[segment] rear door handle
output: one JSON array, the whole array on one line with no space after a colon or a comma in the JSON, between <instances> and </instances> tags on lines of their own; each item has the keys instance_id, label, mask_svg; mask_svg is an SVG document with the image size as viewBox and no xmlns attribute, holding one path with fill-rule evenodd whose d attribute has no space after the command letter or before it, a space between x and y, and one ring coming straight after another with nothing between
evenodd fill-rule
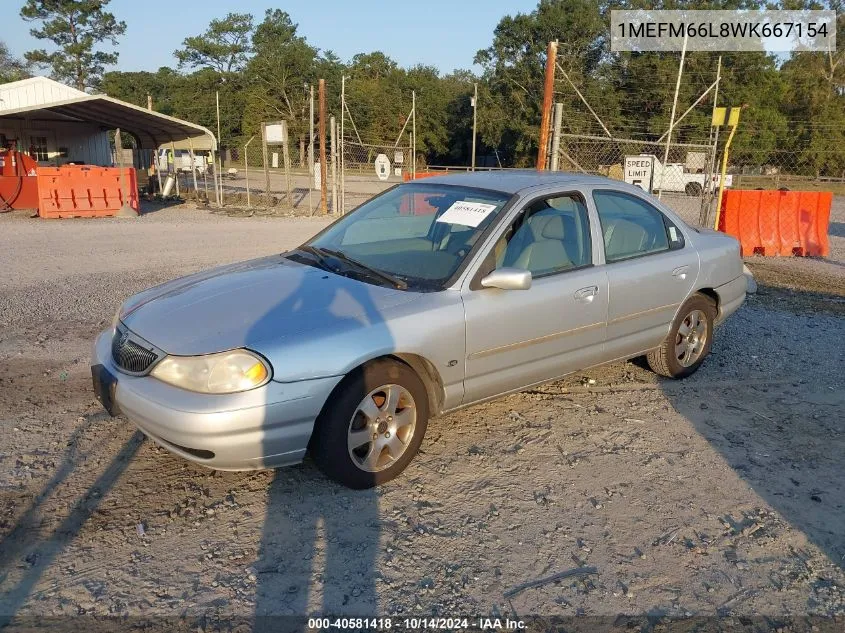
<instances>
[{"instance_id":1,"label":"rear door handle","mask_svg":"<svg viewBox=\"0 0 845 633\"><path fill-rule=\"evenodd\" d=\"M591 302L596 295L597 295L599 290L597 286L590 286L577 290L574 294L574 298L579 301L586 302Z\"/></svg>"},{"instance_id":2,"label":"rear door handle","mask_svg":"<svg viewBox=\"0 0 845 633\"><path fill-rule=\"evenodd\" d=\"M685 281L689 267L685 265L686 266L682 266L675 268L672 272L673 276Z\"/></svg>"}]
</instances>

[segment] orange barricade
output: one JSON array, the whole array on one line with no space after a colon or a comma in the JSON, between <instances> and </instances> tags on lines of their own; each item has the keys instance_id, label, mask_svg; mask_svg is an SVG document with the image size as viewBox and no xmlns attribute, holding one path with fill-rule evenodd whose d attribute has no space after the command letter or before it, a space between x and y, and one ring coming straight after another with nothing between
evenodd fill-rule
<instances>
[{"instance_id":1,"label":"orange barricade","mask_svg":"<svg viewBox=\"0 0 845 633\"><path fill-rule=\"evenodd\" d=\"M742 255L766 255L829 256L828 228L832 197L832 192L741 190L728 189L724 191L718 229L740 240Z\"/></svg>"},{"instance_id":2,"label":"orange barricade","mask_svg":"<svg viewBox=\"0 0 845 633\"><path fill-rule=\"evenodd\" d=\"M411 196L405 195L401 199L399 211L401 215L428 215L436 213L438 208L430 203L428 200L431 194L427 193L415 193Z\"/></svg>"},{"instance_id":3,"label":"orange barricade","mask_svg":"<svg viewBox=\"0 0 845 633\"><path fill-rule=\"evenodd\" d=\"M413 180L445 175L448 175L448 171L444 171L422 172L416 172L415 176L408 172L403 172L403 181L406 182Z\"/></svg>"},{"instance_id":4,"label":"orange barricade","mask_svg":"<svg viewBox=\"0 0 845 633\"><path fill-rule=\"evenodd\" d=\"M29 156L15 150L0 150L0 213L11 210L34 209L38 207L38 196L36 170L37 163Z\"/></svg>"},{"instance_id":5,"label":"orange barricade","mask_svg":"<svg viewBox=\"0 0 845 633\"><path fill-rule=\"evenodd\" d=\"M128 191L128 205L139 213L139 203L136 171L132 168L107 168L84 165L67 165L58 168L46 167L38 167L39 216L46 218L96 217L114 216L124 205L124 186Z\"/></svg>"}]
</instances>

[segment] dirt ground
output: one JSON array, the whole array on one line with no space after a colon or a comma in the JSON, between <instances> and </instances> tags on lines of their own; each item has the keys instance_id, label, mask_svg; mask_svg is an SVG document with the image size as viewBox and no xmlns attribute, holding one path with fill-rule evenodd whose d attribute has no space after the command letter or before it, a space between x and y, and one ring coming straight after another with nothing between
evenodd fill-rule
<instances>
[{"instance_id":1,"label":"dirt ground","mask_svg":"<svg viewBox=\"0 0 845 633\"><path fill-rule=\"evenodd\" d=\"M277 252L302 241L326 223L324 219L232 218L189 209L164 209L136 220L40 221L13 214L0 216L0 624L12 618L11 630L65 625L90 628L97 619L71 620L68 616L116 616L121 624L167 622L166 629L232 630L231 617L243 618L243 630L284 623L261 617L309 614L470 617L585 616L584 622L608 622L608 630L658 630L662 618L736 617L745 630L778 630L783 619L822 615L816 630L845 630L845 257L845 205L840 205L830 232L836 255L827 261L751 259L761 291L718 330L712 356L695 376L681 383L661 380L635 362L619 363L431 421L421 452L401 478L375 491L353 492L327 481L311 463L275 472L217 473L193 466L144 440L124 418L108 418L93 397L88 366L90 344L125 297L154 283L217 264ZM649 629L619 622L619 615L646 616Z\"/></svg>"}]
</instances>

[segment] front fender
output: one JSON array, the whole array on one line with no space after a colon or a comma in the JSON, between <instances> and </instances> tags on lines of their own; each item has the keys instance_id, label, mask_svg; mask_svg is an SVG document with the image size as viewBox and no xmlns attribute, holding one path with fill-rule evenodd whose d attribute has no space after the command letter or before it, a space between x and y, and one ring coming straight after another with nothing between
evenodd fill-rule
<instances>
[{"instance_id":1,"label":"front fender","mask_svg":"<svg viewBox=\"0 0 845 633\"><path fill-rule=\"evenodd\" d=\"M448 408L453 401L460 402L463 392L465 348L465 321L463 305L457 292L446 291L427 295L424 301L404 304L384 313L378 321L346 320L339 321L328 331L311 331L277 342L264 342L254 350L265 356L273 366L273 381L290 382L345 375L357 367L376 358L391 355L400 357L417 356L430 364L442 381L444 392L444 408Z\"/></svg>"}]
</instances>

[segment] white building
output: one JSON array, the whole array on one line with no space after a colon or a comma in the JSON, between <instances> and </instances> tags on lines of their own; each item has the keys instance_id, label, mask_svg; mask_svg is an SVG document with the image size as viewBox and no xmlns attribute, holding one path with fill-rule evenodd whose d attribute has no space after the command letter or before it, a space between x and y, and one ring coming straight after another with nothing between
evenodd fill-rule
<instances>
[{"instance_id":1,"label":"white building","mask_svg":"<svg viewBox=\"0 0 845 633\"><path fill-rule=\"evenodd\" d=\"M44 77L37 77L0 85L0 150L9 148L15 142L19 151L30 154L42 166L57 166L70 162L76 162L110 167L114 161L108 133L119 128L124 138L128 135L135 139L135 147L142 150L154 150L168 148L216 151L216 142L212 133L204 127L152 111L102 95L90 95Z\"/></svg>"}]
</instances>

